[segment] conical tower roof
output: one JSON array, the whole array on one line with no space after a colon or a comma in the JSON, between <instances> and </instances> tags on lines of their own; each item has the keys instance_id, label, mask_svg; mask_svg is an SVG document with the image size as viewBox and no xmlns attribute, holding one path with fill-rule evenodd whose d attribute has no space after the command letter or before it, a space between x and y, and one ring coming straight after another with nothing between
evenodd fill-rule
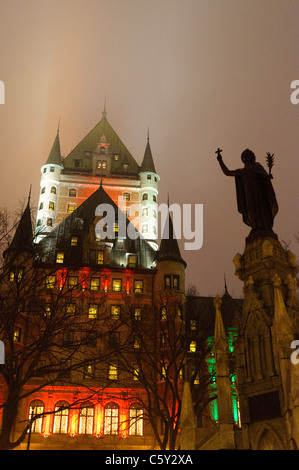
<instances>
[{"instance_id":1,"label":"conical tower roof","mask_svg":"<svg viewBox=\"0 0 299 470\"><path fill-rule=\"evenodd\" d=\"M60 142L59 133L59 129L58 131L53 144L47 160L46 163L47 164L54 164L62 166L61 165L62 161L61 157Z\"/></svg>"},{"instance_id":2,"label":"conical tower roof","mask_svg":"<svg viewBox=\"0 0 299 470\"><path fill-rule=\"evenodd\" d=\"M30 198L29 196L27 205L21 217L15 232L14 236L10 245L6 252L11 251L15 251L19 252L26 251L31 251L33 248L33 235L31 215L30 204Z\"/></svg>"},{"instance_id":3,"label":"conical tower roof","mask_svg":"<svg viewBox=\"0 0 299 470\"><path fill-rule=\"evenodd\" d=\"M186 262L181 257L180 251L176 237L174 231L172 219L168 209L168 214L162 238L161 240L159 252L157 261L167 260L178 261L186 266Z\"/></svg>"},{"instance_id":4,"label":"conical tower roof","mask_svg":"<svg viewBox=\"0 0 299 470\"><path fill-rule=\"evenodd\" d=\"M144 157L141 166L141 172L151 172L156 173L150 145L149 141L149 137L148 136Z\"/></svg>"}]
</instances>

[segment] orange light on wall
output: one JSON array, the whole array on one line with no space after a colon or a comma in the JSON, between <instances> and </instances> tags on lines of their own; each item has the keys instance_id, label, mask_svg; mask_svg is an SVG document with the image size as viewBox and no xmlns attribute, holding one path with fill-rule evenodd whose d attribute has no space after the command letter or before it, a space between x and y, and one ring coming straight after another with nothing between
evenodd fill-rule
<instances>
[{"instance_id":1,"label":"orange light on wall","mask_svg":"<svg viewBox=\"0 0 299 470\"><path fill-rule=\"evenodd\" d=\"M95 408L95 423L94 430L97 437L99 437L103 435L103 431L104 415L104 410L101 404L97 404Z\"/></svg>"},{"instance_id":2,"label":"orange light on wall","mask_svg":"<svg viewBox=\"0 0 299 470\"><path fill-rule=\"evenodd\" d=\"M59 288L61 289L63 288L66 281L67 272L66 269L62 269L57 272L57 280Z\"/></svg>"},{"instance_id":3,"label":"orange light on wall","mask_svg":"<svg viewBox=\"0 0 299 470\"><path fill-rule=\"evenodd\" d=\"M80 276L81 282L82 290L85 290L87 287L87 278L88 280L90 270L88 268L84 268L81 272Z\"/></svg>"}]
</instances>

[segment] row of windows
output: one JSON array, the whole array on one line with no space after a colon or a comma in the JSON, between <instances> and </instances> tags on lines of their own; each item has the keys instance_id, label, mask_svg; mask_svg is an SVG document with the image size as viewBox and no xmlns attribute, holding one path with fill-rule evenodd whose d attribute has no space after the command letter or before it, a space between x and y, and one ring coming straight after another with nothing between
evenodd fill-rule
<instances>
[{"instance_id":1,"label":"row of windows","mask_svg":"<svg viewBox=\"0 0 299 470\"><path fill-rule=\"evenodd\" d=\"M142 198L143 201L148 200L149 200L149 198L148 193L143 193ZM154 195L153 194L152 199L155 203L157 200L157 199L156 195Z\"/></svg>"},{"instance_id":2,"label":"row of windows","mask_svg":"<svg viewBox=\"0 0 299 470\"><path fill-rule=\"evenodd\" d=\"M76 197L77 195L77 190L72 188L72 189L69 190L69 197ZM52 186L49 193L57 195L57 190L56 186ZM43 187L41 190L41 194L44 194L46 191L46 187Z\"/></svg>"},{"instance_id":3,"label":"row of windows","mask_svg":"<svg viewBox=\"0 0 299 470\"><path fill-rule=\"evenodd\" d=\"M74 203L69 203L67 206L67 211L68 213L72 213L75 210L76 206ZM55 206L55 203L52 201L50 201L48 205L48 209L50 210L54 210ZM44 202L40 202L39 209L40 210L42 210L44 207Z\"/></svg>"},{"instance_id":4,"label":"row of windows","mask_svg":"<svg viewBox=\"0 0 299 470\"><path fill-rule=\"evenodd\" d=\"M68 276L67 282L68 288L73 290L78 289L81 285L82 289L88 287L85 285L86 281L79 282L79 276ZM111 284L111 288L113 292L119 292L123 291L123 280L118 278L113 278ZM144 285L143 280L135 279L133 282L133 292L138 293L143 293L144 289ZM90 281L90 290L100 290L101 284L101 277L92 277ZM46 278L46 288L51 289L55 288L56 284L56 275L47 275ZM104 278L103 281L103 286L104 290L107 290L108 284L108 279Z\"/></svg>"},{"instance_id":5,"label":"row of windows","mask_svg":"<svg viewBox=\"0 0 299 470\"><path fill-rule=\"evenodd\" d=\"M95 431L95 413L94 406L90 404L80 408L79 412L78 427L76 430L69 430L70 425L68 403L63 400L55 404L55 411L52 432L55 434L66 434L69 432L74 432L80 434L93 434ZM104 435L118 435L120 424L120 410L117 403L112 402L105 405L104 410L104 416L103 431ZM127 433L131 436L143 436L143 409L137 404L132 404L129 409L128 424L129 432ZM29 413L29 421L37 415L43 414L45 407L43 402L39 400L35 400L30 404ZM43 415L32 422L31 431L35 433L41 433L43 426Z\"/></svg>"}]
</instances>

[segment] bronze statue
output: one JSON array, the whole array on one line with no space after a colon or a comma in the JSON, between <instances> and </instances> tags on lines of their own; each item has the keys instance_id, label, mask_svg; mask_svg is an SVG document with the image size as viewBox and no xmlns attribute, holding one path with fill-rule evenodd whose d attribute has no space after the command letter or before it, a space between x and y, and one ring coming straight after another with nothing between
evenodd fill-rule
<instances>
[{"instance_id":1,"label":"bronze statue","mask_svg":"<svg viewBox=\"0 0 299 470\"><path fill-rule=\"evenodd\" d=\"M252 228L248 238L249 239L260 236L270 236L277 238L276 234L272 230L274 219L278 211L278 206L274 190L271 181L273 177L271 174L271 169L273 165L273 155L267 153L267 159L269 170L269 174L261 164L256 162L255 155L251 150L247 149L242 152L241 159L244 164L244 168L233 170L232 171L227 168L222 159L221 151L218 147L217 154L217 159L223 172L227 176L234 176L235 178L238 211L242 214L243 222Z\"/></svg>"}]
</instances>

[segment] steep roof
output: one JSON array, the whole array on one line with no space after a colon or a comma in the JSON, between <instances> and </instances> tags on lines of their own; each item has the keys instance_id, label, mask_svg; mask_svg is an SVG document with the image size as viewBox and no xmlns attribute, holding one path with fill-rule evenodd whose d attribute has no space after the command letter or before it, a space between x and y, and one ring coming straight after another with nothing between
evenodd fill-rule
<instances>
[{"instance_id":1,"label":"steep roof","mask_svg":"<svg viewBox=\"0 0 299 470\"><path fill-rule=\"evenodd\" d=\"M20 252L25 251L31 251L33 248L33 233L31 215L30 202L30 198L28 198L28 202L24 211L17 226L13 239L5 253L12 251Z\"/></svg>"},{"instance_id":2,"label":"steep roof","mask_svg":"<svg viewBox=\"0 0 299 470\"><path fill-rule=\"evenodd\" d=\"M180 251L176 237L174 231L172 219L168 209L168 214L163 234L160 245L158 257L157 261L167 260L178 261L186 266L186 262L181 257Z\"/></svg>"},{"instance_id":3,"label":"steep roof","mask_svg":"<svg viewBox=\"0 0 299 470\"><path fill-rule=\"evenodd\" d=\"M89 256L92 245L96 245L95 232L96 224L98 221L96 214L96 208L102 204L108 205L113 211L115 215L115 223L119 225L119 239L116 233L112 237L108 234L106 239L102 239L98 244L98 249L102 248L99 243L108 243L112 246L109 266L123 267L127 267L127 253L136 254L138 259L137 267L147 269L151 267L155 259L156 253L153 249L124 215L101 186L73 212L39 242L39 252L44 262L50 263L55 263L56 251L59 250L63 251L65 255L64 259L66 264L80 266L86 266L90 264ZM126 236L122 238L122 244L118 243L121 236L122 227L120 225L123 220L126 228L125 236L127 235L129 225L135 234L135 237ZM77 246L71 246L71 237L77 237L78 241ZM118 219L120 214L121 220Z\"/></svg>"},{"instance_id":4,"label":"steep roof","mask_svg":"<svg viewBox=\"0 0 299 470\"><path fill-rule=\"evenodd\" d=\"M81 159L84 163L82 167L84 171L92 170L92 160L85 157L85 152L96 152L99 143L102 142L109 144L109 153L119 155L119 160L112 159L111 164L111 174L119 175L139 175L140 167L124 144L111 126L107 119L106 112L103 112L102 118L95 126L77 145L65 158L63 161L63 165L66 170L74 168L74 160Z\"/></svg>"},{"instance_id":5,"label":"steep roof","mask_svg":"<svg viewBox=\"0 0 299 470\"><path fill-rule=\"evenodd\" d=\"M151 172L156 173L150 145L149 142L149 138L148 138L144 156L141 166L141 172Z\"/></svg>"},{"instance_id":6,"label":"steep roof","mask_svg":"<svg viewBox=\"0 0 299 470\"><path fill-rule=\"evenodd\" d=\"M59 135L59 131L57 131L57 134L54 141L50 152L48 158L46 162L46 164L52 164L61 165L62 160L61 156L60 143Z\"/></svg>"}]
</instances>

